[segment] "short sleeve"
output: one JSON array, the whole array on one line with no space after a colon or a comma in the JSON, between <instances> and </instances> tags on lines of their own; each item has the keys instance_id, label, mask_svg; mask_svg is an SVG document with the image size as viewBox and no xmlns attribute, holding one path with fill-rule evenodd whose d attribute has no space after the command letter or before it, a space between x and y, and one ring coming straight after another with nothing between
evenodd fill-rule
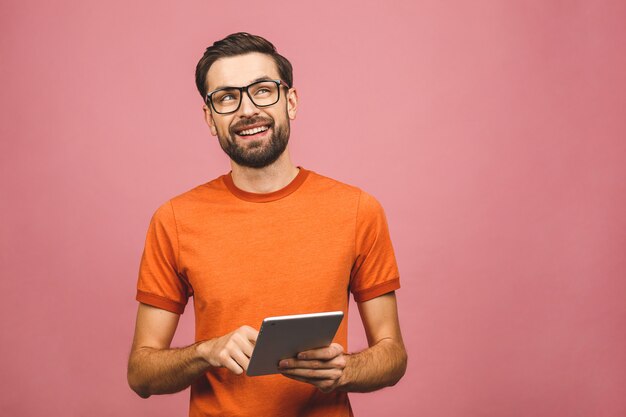
<instances>
[{"instance_id":1,"label":"short sleeve","mask_svg":"<svg viewBox=\"0 0 626 417\"><path fill-rule=\"evenodd\" d=\"M355 237L356 241L355 261L351 273L350 288L356 302L363 302L400 288L399 275L398 269L385 215L382 207L376 199L365 192L361 192L357 212Z\"/></svg>"},{"instance_id":2,"label":"short sleeve","mask_svg":"<svg viewBox=\"0 0 626 417\"><path fill-rule=\"evenodd\" d=\"M136 299L137 301L179 314L183 313L189 297L192 293L191 286L179 270L178 249L179 244L176 223L172 205L169 201L157 209L152 218L148 230L145 245L140 265Z\"/></svg>"}]
</instances>

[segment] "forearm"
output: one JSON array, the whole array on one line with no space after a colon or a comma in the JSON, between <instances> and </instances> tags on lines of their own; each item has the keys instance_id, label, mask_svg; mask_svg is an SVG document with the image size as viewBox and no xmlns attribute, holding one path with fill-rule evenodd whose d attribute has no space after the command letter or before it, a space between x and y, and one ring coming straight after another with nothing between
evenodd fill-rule
<instances>
[{"instance_id":1,"label":"forearm","mask_svg":"<svg viewBox=\"0 0 626 417\"><path fill-rule=\"evenodd\" d=\"M155 394L166 394L181 391L190 385L210 368L209 364L200 353L198 347L200 343L183 348L165 349L158 349L147 347L138 348L131 355L128 366L128 381L130 386L139 396L146 398Z\"/></svg>"},{"instance_id":2,"label":"forearm","mask_svg":"<svg viewBox=\"0 0 626 417\"><path fill-rule=\"evenodd\" d=\"M364 351L358 353L346 355L346 364L339 385L338 389L345 391L358 392L365 392L374 391L387 386L391 386L396 384L404 374L407 366L407 355L404 347L401 341L399 342L387 338L381 340L377 343Z\"/></svg>"}]
</instances>

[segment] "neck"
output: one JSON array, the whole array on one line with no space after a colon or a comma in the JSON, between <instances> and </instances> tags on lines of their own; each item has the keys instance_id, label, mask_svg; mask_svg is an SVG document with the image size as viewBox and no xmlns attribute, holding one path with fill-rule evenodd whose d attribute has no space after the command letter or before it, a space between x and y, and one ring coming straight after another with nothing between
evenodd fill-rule
<instances>
[{"instance_id":1,"label":"neck","mask_svg":"<svg viewBox=\"0 0 626 417\"><path fill-rule=\"evenodd\" d=\"M282 155L272 164L262 168L252 168L239 165L231 160L232 173L231 174L233 182L237 188L247 192L258 193L270 193L281 189L288 185L298 174L299 170L290 160L288 149L285 149Z\"/></svg>"}]
</instances>

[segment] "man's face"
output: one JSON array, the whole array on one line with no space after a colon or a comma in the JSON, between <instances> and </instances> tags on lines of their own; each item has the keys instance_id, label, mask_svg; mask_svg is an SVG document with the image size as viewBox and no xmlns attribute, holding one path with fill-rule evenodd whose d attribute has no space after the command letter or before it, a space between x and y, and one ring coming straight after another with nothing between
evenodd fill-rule
<instances>
[{"instance_id":1,"label":"man's face","mask_svg":"<svg viewBox=\"0 0 626 417\"><path fill-rule=\"evenodd\" d=\"M221 147L236 164L243 166L261 168L273 163L281 156L287 147L290 131L289 121L295 119L297 104L296 90L280 86L280 100L274 105L259 108L252 102L247 94L242 94L240 107L236 112L229 114L217 114L208 104L204 106L205 117L213 135L218 137ZM275 62L269 55L257 53L243 55L218 59L210 68L207 75L207 91L211 91L224 87L244 87L260 79L276 80L280 78Z\"/></svg>"}]
</instances>

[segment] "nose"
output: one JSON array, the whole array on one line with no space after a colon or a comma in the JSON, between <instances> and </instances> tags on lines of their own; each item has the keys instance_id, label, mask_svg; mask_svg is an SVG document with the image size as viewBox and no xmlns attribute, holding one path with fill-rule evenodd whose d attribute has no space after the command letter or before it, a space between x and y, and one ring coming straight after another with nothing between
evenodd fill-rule
<instances>
[{"instance_id":1,"label":"nose","mask_svg":"<svg viewBox=\"0 0 626 417\"><path fill-rule=\"evenodd\" d=\"M242 115L243 116L249 117L258 114L259 110L256 106L251 100L247 93L243 93L241 99L241 103L239 111Z\"/></svg>"}]
</instances>

